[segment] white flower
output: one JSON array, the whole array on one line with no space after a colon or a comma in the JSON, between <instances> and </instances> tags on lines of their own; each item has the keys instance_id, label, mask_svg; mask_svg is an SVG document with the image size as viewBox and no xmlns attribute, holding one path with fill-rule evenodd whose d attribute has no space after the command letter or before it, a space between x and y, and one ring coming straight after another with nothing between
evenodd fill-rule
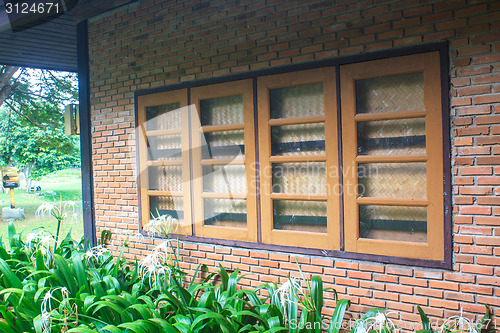
<instances>
[{"instance_id":1,"label":"white flower","mask_svg":"<svg viewBox=\"0 0 500 333\"><path fill-rule=\"evenodd\" d=\"M158 246L148 255L144 258L140 260L139 265L139 274L142 279L147 279L151 288L161 287L161 282L166 280L168 281L171 275L172 271L169 263L171 259L168 253L168 242L164 242Z\"/></svg>"},{"instance_id":2,"label":"white flower","mask_svg":"<svg viewBox=\"0 0 500 333\"><path fill-rule=\"evenodd\" d=\"M385 322L387 319L386 315L382 312L379 312L374 318L376 323L380 324Z\"/></svg>"},{"instance_id":3,"label":"white flower","mask_svg":"<svg viewBox=\"0 0 500 333\"><path fill-rule=\"evenodd\" d=\"M374 316L367 318L363 320L357 320L355 324L355 333L364 333L372 331L381 332L387 330L392 331L395 329L395 325L392 320L388 318L388 314L395 313L391 312L380 311Z\"/></svg>"},{"instance_id":4,"label":"white flower","mask_svg":"<svg viewBox=\"0 0 500 333\"><path fill-rule=\"evenodd\" d=\"M104 246L100 245L99 245L97 246L96 246L89 248L85 254L85 259L86 257L87 262L93 259L98 260L107 252L107 250Z\"/></svg>"},{"instance_id":5,"label":"white flower","mask_svg":"<svg viewBox=\"0 0 500 333\"><path fill-rule=\"evenodd\" d=\"M58 309L64 323L65 331L67 331L67 323L69 318L75 317L78 322L78 318L77 305L75 304L71 305L69 301L69 294L68 290L64 287L57 287L47 292L44 297L41 306L41 318L42 322L41 324L43 333L50 333L53 319L52 314L53 309L51 302L53 300L59 302ZM60 290L62 299L59 300L53 296L54 292Z\"/></svg>"},{"instance_id":6,"label":"white flower","mask_svg":"<svg viewBox=\"0 0 500 333\"><path fill-rule=\"evenodd\" d=\"M32 232L27 235L24 245L25 248L28 253L33 254L37 252L35 251L41 250L44 255L51 255L50 248L51 244L55 241L54 237L49 233L42 229L38 229Z\"/></svg>"},{"instance_id":7,"label":"white flower","mask_svg":"<svg viewBox=\"0 0 500 333\"><path fill-rule=\"evenodd\" d=\"M438 332L448 332L450 328L457 330L453 332L476 333L477 333L474 323L469 319L463 316L462 312L462 308L461 307L460 314L461 315L454 316L447 318L441 327L440 331Z\"/></svg>"},{"instance_id":8,"label":"white flower","mask_svg":"<svg viewBox=\"0 0 500 333\"><path fill-rule=\"evenodd\" d=\"M44 218L46 214L52 214L53 209L57 209L57 206L50 202L45 202L41 205L40 205L36 211L36 217L39 219Z\"/></svg>"},{"instance_id":9,"label":"white flower","mask_svg":"<svg viewBox=\"0 0 500 333\"><path fill-rule=\"evenodd\" d=\"M165 235L165 236L169 234L173 231L177 231L179 225L179 221L175 218L169 215L160 215L151 219L144 227L145 230L153 234L161 234Z\"/></svg>"},{"instance_id":10,"label":"white flower","mask_svg":"<svg viewBox=\"0 0 500 333\"><path fill-rule=\"evenodd\" d=\"M272 298L278 299L281 304L284 313L285 321L288 315L287 312L288 305L291 301L292 303L290 295L293 294L298 295L303 292L300 282L295 278L290 278L277 289L274 294Z\"/></svg>"}]
</instances>

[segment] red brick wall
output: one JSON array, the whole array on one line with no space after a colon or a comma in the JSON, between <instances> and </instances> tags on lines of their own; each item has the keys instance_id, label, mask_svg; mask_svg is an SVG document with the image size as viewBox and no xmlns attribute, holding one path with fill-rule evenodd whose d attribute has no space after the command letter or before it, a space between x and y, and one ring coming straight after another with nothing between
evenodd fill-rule
<instances>
[{"instance_id":1,"label":"red brick wall","mask_svg":"<svg viewBox=\"0 0 500 333\"><path fill-rule=\"evenodd\" d=\"M450 41L451 114L454 254L452 271L310 256L305 256L184 242L181 248L184 269L191 270L200 262L214 267L221 261L224 266L250 273L242 281L253 286L269 281L282 282L289 272L297 272L297 260L304 272L320 275L344 297L353 301L352 311L363 311L372 306L380 306L399 311L398 320L418 321L416 305L420 305L434 318L448 317L457 313L461 307L470 318L484 311L483 303L493 305L496 316L500 315L500 125L500 2L493 0L424 0L386 1L382 0L292 1L162 1L158 0L132 4L90 20L89 27L95 197L95 210L98 232L107 228L114 232L114 245L129 238L129 256L144 255L150 242L126 235L137 232L138 224L134 122L134 90L296 63L442 40Z\"/></svg>"}]
</instances>

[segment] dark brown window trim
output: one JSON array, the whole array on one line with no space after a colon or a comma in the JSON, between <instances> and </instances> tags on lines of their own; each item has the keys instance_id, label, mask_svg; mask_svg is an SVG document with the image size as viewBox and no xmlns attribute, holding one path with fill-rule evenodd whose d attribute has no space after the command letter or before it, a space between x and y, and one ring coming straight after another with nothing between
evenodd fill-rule
<instances>
[{"instance_id":1,"label":"dark brown window trim","mask_svg":"<svg viewBox=\"0 0 500 333\"><path fill-rule=\"evenodd\" d=\"M262 70L194 81L190 82L185 82L157 88L136 90L134 94L136 128L138 128L137 97L143 95L181 89L187 89L195 87L244 79L254 79L255 86L257 77L331 66L335 66L338 75L339 66L347 64L434 51L438 51L440 55L441 81L442 98L443 136L444 208L444 260L428 260L355 253L343 251L343 236L341 240L341 251L304 248L260 243L246 242L197 237L198 236L172 235L172 237L184 241L196 242L263 250L267 250L300 254L325 256L332 259L339 258L365 260L384 263L408 265L433 268L452 269L452 240L451 167L449 101L449 47L447 42L439 42L412 46L349 56L344 56L312 62L290 65ZM341 224L343 224L343 208L341 203L340 211L341 217ZM145 234L140 222L139 231ZM341 145L341 128L339 134L339 145ZM138 191L139 205L141 202L140 191ZM139 176L137 176L138 189L140 189ZM260 227L260 213L257 222ZM337 104L341 100L338 94ZM139 170L139 163L137 159L137 169ZM139 149L138 144L136 140L136 149ZM259 138L257 132L255 138ZM341 87L337 85L338 91ZM190 102L188 94L188 104Z\"/></svg>"}]
</instances>

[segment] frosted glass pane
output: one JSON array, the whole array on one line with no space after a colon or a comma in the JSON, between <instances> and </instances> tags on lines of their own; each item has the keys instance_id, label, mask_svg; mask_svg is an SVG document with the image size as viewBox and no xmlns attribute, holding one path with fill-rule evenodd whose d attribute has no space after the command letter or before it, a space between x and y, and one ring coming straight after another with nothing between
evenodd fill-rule
<instances>
[{"instance_id":1,"label":"frosted glass pane","mask_svg":"<svg viewBox=\"0 0 500 333\"><path fill-rule=\"evenodd\" d=\"M316 83L314 84L309 84L283 88L273 89L270 90L270 115L272 119L317 116L324 115L324 96L323 83Z\"/></svg>"},{"instance_id":2,"label":"frosted glass pane","mask_svg":"<svg viewBox=\"0 0 500 333\"><path fill-rule=\"evenodd\" d=\"M206 225L225 226L246 228L246 200L234 199L204 199L204 211L205 223Z\"/></svg>"},{"instance_id":3,"label":"frosted glass pane","mask_svg":"<svg viewBox=\"0 0 500 333\"><path fill-rule=\"evenodd\" d=\"M182 197L160 196L150 196L150 212L155 218L159 215L165 215L167 214L179 220L179 222L182 222L184 217L183 206L183 201Z\"/></svg>"},{"instance_id":4,"label":"frosted glass pane","mask_svg":"<svg viewBox=\"0 0 500 333\"><path fill-rule=\"evenodd\" d=\"M360 122L357 124L358 144L358 154L363 155L408 154L422 154L426 152L425 121L424 117L414 119L392 120Z\"/></svg>"},{"instance_id":5,"label":"frosted glass pane","mask_svg":"<svg viewBox=\"0 0 500 333\"><path fill-rule=\"evenodd\" d=\"M325 153L325 132L323 123L313 123L311 124L290 125L280 126L273 126L271 129L271 147L272 155L276 156L299 155L316 155Z\"/></svg>"},{"instance_id":6,"label":"frosted glass pane","mask_svg":"<svg viewBox=\"0 0 500 333\"><path fill-rule=\"evenodd\" d=\"M277 200L276 200L273 203L273 215L274 229L291 230L309 232L318 232L327 233L327 209L326 202L310 201Z\"/></svg>"},{"instance_id":7,"label":"frosted glass pane","mask_svg":"<svg viewBox=\"0 0 500 333\"><path fill-rule=\"evenodd\" d=\"M205 159L228 158L244 157L244 130L238 130L236 131L228 131L205 133L204 136L205 143L202 147L202 158Z\"/></svg>"},{"instance_id":8,"label":"frosted glass pane","mask_svg":"<svg viewBox=\"0 0 500 333\"><path fill-rule=\"evenodd\" d=\"M427 209L424 207L412 207L361 205L359 209L360 220L359 225L360 238L389 240L425 243L427 240Z\"/></svg>"},{"instance_id":9,"label":"frosted glass pane","mask_svg":"<svg viewBox=\"0 0 500 333\"><path fill-rule=\"evenodd\" d=\"M149 185L149 189L152 190L169 191L178 192L182 191L183 187L182 180L182 168L175 166L153 166L148 168Z\"/></svg>"},{"instance_id":10,"label":"frosted glass pane","mask_svg":"<svg viewBox=\"0 0 500 333\"><path fill-rule=\"evenodd\" d=\"M226 165L224 166L203 166L203 188L204 192L229 193L247 193L247 187L245 169L245 165Z\"/></svg>"},{"instance_id":11,"label":"frosted glass pane","mask_svg":"<svg viewBox=\"0 0 500 333\"><path fill-rule=\"evenodd\" d=\"M356 81L356 97L357 113L367 113L388 112L418 110L425 110L424 101L424 86L423 73L411 73L413 74L396 75Z\"/></svg>"},{"instance_id":12,"label":"frosted glass pane","mask_svg":"<svg viewBox=\"0 0 500 333\"><path fill-rule=\"evenodd\" d=\"M273 192L276 193L313 194L327 194L326 175L326 166L324 162L309 162L307 163L290 163L272 164L273 183Z\"/></svg>"},{"instance_id":13,"label":"frosted glass pane","mask_svg":"<svg viewBox=\"0 0 500 333\"><path fill-rule=\"evenodd\" d=\"M372 197L403 198L426 198L426 191L427 187L426 176L426 163L374 163L370 164L359 164L358 169L359 184L358 189L359 196Z\"/></svg>"},{"instance_id":14,"label":"frosted glass pane","mask_svg":"<svg viewBox=\"0 0 500 333\"><path fill-rule=\"evenodd\" d=\"M172 103L163 105L146 107L146 119L147 121L146 126L147 130L156 130L177 129L181 129L181 118L180 103Z\"/></svg>"},{"instance_id":15,"label":"frosted glass pane","mask_svg":"<svg viewBox=\"0 0 500 333\"><path fill-rule=\"evenodd\" d=\"M154 136L148 137L148 160L172 160L181 159L182 153L181 139L180 135L164 135L160 136Z\"/></svg>"},{"instance_id":16,"label":"frosted glass pane","mask_svg":"<svg viewBox=\"0 0 500 333\"><path fill-rule=\"evenodd\" d=\"M243 124L243 95L235 95L237 96L232 96L216 98L201 100L200 104L201 110L201 125L214 125L237 124Z\"/></svg>"}]
</instances>

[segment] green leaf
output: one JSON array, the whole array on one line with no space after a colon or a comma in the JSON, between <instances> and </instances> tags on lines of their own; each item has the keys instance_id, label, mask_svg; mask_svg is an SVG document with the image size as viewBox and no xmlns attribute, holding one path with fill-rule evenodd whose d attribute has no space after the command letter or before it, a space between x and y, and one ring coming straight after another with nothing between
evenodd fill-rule
<instances>
[{"instance_id":1,"label":"green leaf","mask_svg":"<svg viewBox=\"0 0 500 333\"><path fill-rule=\"evenodd\" d=\"M107 325L101 328L101 332L118 333L122 333L123 331L115 326L113 325Z\"/></svg>"},{"instance_id":2,"label":"green leaf","mask_svg":"<svg viewBox=\"0 0 500 333\"><path fill-rule=\"evenodd\" d=\"M318 276L312 276L311 281L311 298L316 311L316 314L319 319L320 323L321 321L321 313L323 306L323 284L322 279Z\"/></svg>"},{"instance_id":3,"label":"green leaf","mask_svg":"<svg viewBox=\"0 0 500 333\"><path fill-rule=\"evenodd\" d=\"M205 320L214 321L218 323L223 331L223 332L236 333L238 333L236 331L231 324L225 317L218 313L212 312L210 313L204 314L197 317L193 322L191 326L192 329L196 328L196 326L200 323Z\"/></svg>"},{"instance_id":4,"label":"green leaf","mask_svg":"<svg viewBox=\"0 0 500 333\"><path fill-rule=\"evenodd\" d=\"M14 221L10 221L8 225L8 238L12 239L13 238L16 236L16 232L14 223L12 222Z\"/></svg>"},{"instance_id":5,"label":"green leaf","mask_svg":"<svg viewBox=\"0 0 500 333\"><path fill-rule=\"evenodd\" d=\"M82 256L80 254L76 254L78 255L73 256L72 260L73 264L73 271L79 286L83 287L85 292L90 292L90 287L84 265L83 264Z\"/></svg>"},{"instance_id":6,"label":"green leaf","mask_svg":"<svg viewBox=\"0 0 500 333\"><path fill-rule=\"evenodd\" d=\"M158 318L152 318L148 320L151 322L161 330L161 332L168 333L177 333L178 331L170 324L165 320Z\"/></svg>"},{"instance_id":7,"label":"green leaf","mask_svg":"<svg viewBox=\"0 0 500 333\"><path fill-rule=\"evenodd\" d=\"M122 327L137 333L148 333L153 332L158 329L157 328L153 323L143 320L137 320L133 322L124 323L117 326L122 329Z\"/></svg>"},{"instance_id":8,"label":"green leaf","mask_svg":"<svg viewBox=\"0 0 500 333\"><path fill-rule=\"evenodd\" d=\"M77 293L79 289L76 284L75 279L72 273L68 264L64 258L57 254L53 254L54 260L56 264L57 268L57 270L61 272L64 278L63 284L65 282L63 286L67 288L73 296Z\"/></svg>"},{"instance_id":9,"label":"green leaf","mask_svg":"<svg viewBox=\"0 0 500 333\"><path fill-rule=\"evenodd\" d=\"M423 310L420 306L417 306L417 309L419 313L421 319L423 330L427 331L432 332L432 330L429 319Z\"/></svg>"},{"instance_id":10,"label":"green leaf","mask_svg":"<svg viewBox=\"0 0 500 333\"><path fill-rule=\"evenodd\" d=\"M489 305L485 305L486 309L485 315L483 317L477 325L476 324L475 330L478 332L480 332L482 327L483 326L485 322L489 321L490 317L490 310L488 306Z\"/></svg>"},{"instance_id":11,"label":"green leaf","mask_svg":"<svg viewBox=\"0 0 500 333\"><path fill-rule=\"evenodd\" d=\"M19 278L13 273L10 267L5 260L1 259L0 260L0 271L4 276L5 286L10 286L18 289L22 289L23 285Z\"/></svg>"},{"instance_id":12,"label":"green leaf","mask_svg":"<svg viewBox=\"0 0 500 333\"><path fill-rule=\"evenodd\" d=\"M345 299L340 299L336 304L336 306L333 314L332 317L330 325L327 331L329 333L338 333L340 329L342 326L342 322L346 311L350 306L351 302L350 301Z\"/></svg>"}]
</instances>

